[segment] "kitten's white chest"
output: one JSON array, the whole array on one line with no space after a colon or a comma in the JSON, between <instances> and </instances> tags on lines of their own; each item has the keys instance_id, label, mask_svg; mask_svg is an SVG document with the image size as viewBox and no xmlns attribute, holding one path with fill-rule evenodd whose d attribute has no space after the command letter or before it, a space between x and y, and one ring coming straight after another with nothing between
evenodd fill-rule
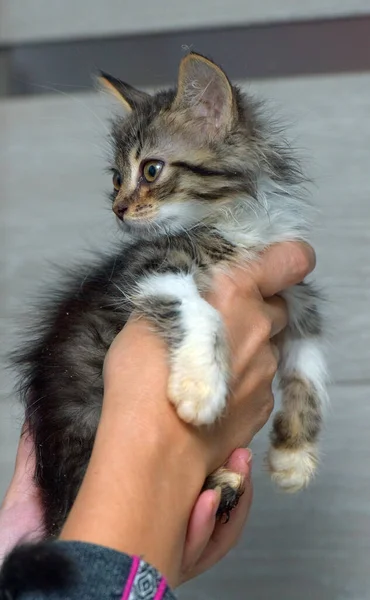
<instances>
[{"instance_id":1,"label":"kitten's white chest","mask_svg":"<svg viewBox=\"0 0 370 600\"><path fill-rule=\"evenodd\" d=\"M243 251L259 251L266 247L279 242L299 239L308 241L310 226L312 208L308 205L298 196L291 194L270 182L261 186L257 199L247 198L241 198L232 211L218 228L223 237Z\"/></svg>"}]
</instances>

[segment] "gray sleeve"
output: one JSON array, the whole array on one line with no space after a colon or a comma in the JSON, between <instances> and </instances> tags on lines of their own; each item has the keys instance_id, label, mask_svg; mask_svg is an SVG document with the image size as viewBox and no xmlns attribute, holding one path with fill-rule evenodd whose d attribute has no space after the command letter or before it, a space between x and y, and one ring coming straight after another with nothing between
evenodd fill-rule
<instances>
[{"instance_id":1,"label":"gray sleeve","mask_svg":"<svg viewBox=\"0 0 370 600\"><path fill-rule=\"evenodd\" d=\"M176 600L165 580L156 569L138 557L132 557L109 548L80 542L64 542L56 541L18 546L5 559L0 574L0 600L84 600Z\"/></svg>"}]
</instances>

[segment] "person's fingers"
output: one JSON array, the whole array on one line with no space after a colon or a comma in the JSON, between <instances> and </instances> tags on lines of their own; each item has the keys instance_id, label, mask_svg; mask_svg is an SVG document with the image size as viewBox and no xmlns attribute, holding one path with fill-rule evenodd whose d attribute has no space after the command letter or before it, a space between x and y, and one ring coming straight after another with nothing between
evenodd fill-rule
<instances>
[{"instance_id":1,"label":"person's fingers","mask_svg":"<svg viewBox=\"0 0 370 600\"><path fill-rule=\"evenodd\" d=\"M33 459L33 441L31 436L29 433L28 427L25 422L22 427L17 451L14 473L14 476L18 475L24 470L24 466L28 464L28 467L32 468L33 464L29 464L34 462Z\"/></svg>"},{"instance_id":2,"label":"person's fingers","mask_svg":"<svg viewBox=\"0 0 370 600\"><path fill-rule=\"evenodd\" d=\"M33 441L29 434L26 426L23 426L17 453L14 474L0 509L0 566L6 554L20 541L40 540L44 535L43 522L43 514L40 496L34 480L35 459Z\"/></svg>"},{"instance_id":3,"label":"person's fingers","mask_svg":"<svg viewBox=\"0 0 370 600\"><path fill-rule=\"evenodd\" d=\"M266 251L261 257L259 261L254 262L251 266L253 276L262 296L266 298L273 296L291 286L299 283L310 273L314 270L316 263L316 257L313 248L307 244L302 242L284 242L273 246Z\"/></svg>"},{"instance_id":4,"label":"person's fingers","mask_svg":"<svg viewBox=\"0 0 370 600\"><path fill-rule=\"evenodd\" d=\"M239 501L238 506L231 512L229 521L227 523L217 522L209 542L202 556L198 562L192 574L194 576L203 572L208 569L224 557L235 545L239 539L245 523L248 517L252 503L253 491L251 479L251 465L250 454L248 450L238 449L232 455L227 465L231 470L241 473L245 475L245 490Z\"/></svg>"},{"instance_id":5,"label":"person's fingers","mask_svg":"<svg viewBox=\"0 0 370 600\"><path fill-rule=\"evenodd\" d=\"M237 473L242 473L245 477L245 485L243 493L236 508L230 513L230 517L228 523L217 522L212 535L212 542L216 545L221 545L229 549L234 546L238 539L249 512L251 506L253 493L251 481L252 463L252 456L249 450L243 449L237 449L231 456L227 464L228 469Z\"/></svg>"},{"instance_id":6,"label":"person's fingers","mask_svg":"<svg viewBox=\"0 0 370 600\"><path fill-rule=\"evenodd\" d=\"M257 288L262 297L267 298L271 297L296 284L300 283L315 268L316 260L315 253L312 247L303 242L283 242L272 246L259 256L257 260L233 268L230 273L218 273L214 281L214 291L221 295L230 288L230 280L242 292L250 294L251 290Z\"/></svg>"},{"instance_id":7,"label":"person's fingers","mask_svg":"<svg viewBox=\"0 0 370 600\"><path fill-rule=\"evenodd\" d=\"M207 490L201 493L195 505L190 518L188 528L184 550L182 565L182 569L185 577L187 572L194 567L204 551L214 530L216 519L216 515L220 500L221 495L219 490Z\"/></svg>"},{"instance_id":8,"label":"person's fingers","mask_svg":"<svg viewBox=\"0 0 370 600\"><path fill-rule=\"evenodd\" d=\"M288 323L288 312L286 303L284 299L278 296L274 296L271 298L269 298L265 301L264 306L266 312L271 322L271 329L270 338L272 338L285 329Z\"/></svg>"},{"instance_id":9,"label":"person's fingers","mask_svg":"<svg viewBox=\"0 0 370 600\"><path fill-rule=\"evenodd\" d=\"M25 424L22 429L17 452L14 473L9 487L2 503L1 508L6 508L20 501L25 501L28 497L39 496L34 479L35 459L33 441Z\"/></svg>"}]
</instances>

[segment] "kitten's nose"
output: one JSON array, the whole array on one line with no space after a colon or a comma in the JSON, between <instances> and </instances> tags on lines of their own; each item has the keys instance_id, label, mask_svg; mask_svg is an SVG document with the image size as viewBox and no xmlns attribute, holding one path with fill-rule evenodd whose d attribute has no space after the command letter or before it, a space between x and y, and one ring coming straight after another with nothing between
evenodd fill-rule
<instances>
[{"instance_id":1,"label":"kitten's nose","mask_svg":"<svg viewBox=\"0 0 370 600\"><path fill-rule=\"evenodd\" d=\"M114 207L113 205L113 210L117 217L121 220L123 220L123 216L126 211L127 211L128 207L128 203L124 201L119 201Z\"/></svg>"}]
</instances>

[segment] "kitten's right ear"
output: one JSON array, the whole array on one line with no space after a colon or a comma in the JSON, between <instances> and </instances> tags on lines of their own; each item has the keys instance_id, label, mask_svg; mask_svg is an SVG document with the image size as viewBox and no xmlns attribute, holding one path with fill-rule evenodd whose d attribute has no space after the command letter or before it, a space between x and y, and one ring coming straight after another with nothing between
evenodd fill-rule
<instances>
[{"instance_id":1,"label":"kitten's right ear","mask_svg":"<svg viewBox=\"0 0 370 600\"><path fill-rule=\"evenodd\" d=\"M177 94L174 103L174 108L189 110L192 116L196 118L201 129L208 134L213 135L228 129L236 116L236 108L234 94L232 86L223 70L212 61L197 53L191 52L181 60L179 71Z\"/></svg>"},{"instance_id":2,"label":"kitten's right ear","mask_svg":"<svg viewBox=\"0 0 370 600\"><path fill-rule=\"evenodd\" d=\"M100 72L98 79L101 85L117 98L125 106L126 110L132 111L141 103L149 98L149 94L136 89L130 85L104 72Z\"/></svg>"}]
</instances>

